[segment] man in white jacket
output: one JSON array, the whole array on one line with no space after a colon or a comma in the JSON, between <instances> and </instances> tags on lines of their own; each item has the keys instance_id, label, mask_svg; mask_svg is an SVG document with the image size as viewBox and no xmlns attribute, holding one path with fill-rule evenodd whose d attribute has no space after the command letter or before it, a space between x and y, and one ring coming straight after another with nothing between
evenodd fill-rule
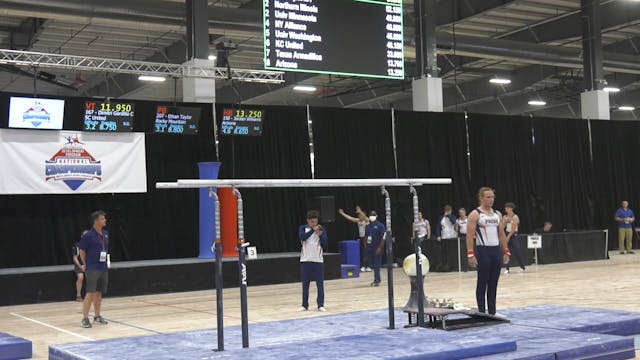
<instances>
[{"instance_id":1,"label":"man in white jacket","mask_svg":"<svg viewBox=\"0 0 640 360\"><path fill-rule=\"evenodd\" d=\"M326 230L318 223L319 213L313 209L307 212L307 224L299 226L299 239L301 243L301 254L300 258L301 268L302 290L302 305L297 311L307 311L309 306L308 300L310 281L315 280L317 287L317 301L318 311L324 312L324 287L323 283L324 279L323 250L327 248L328 244L328 240Z\"/></svg>"}]
</instances>

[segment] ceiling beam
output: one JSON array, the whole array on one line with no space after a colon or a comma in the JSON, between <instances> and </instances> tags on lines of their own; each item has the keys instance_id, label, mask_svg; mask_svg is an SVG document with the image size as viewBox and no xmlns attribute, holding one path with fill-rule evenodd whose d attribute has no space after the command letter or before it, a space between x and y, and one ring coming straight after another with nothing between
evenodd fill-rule
<instances>
[{"instance_id":1,"label":"ceiling beam","mask_svg":"<svg viewBox=\"0 0 640 360\"><path fill-rule=\"evenodd\" d=\"M568 16L558 17L550 21L544 21L536 25L526 27L499 37L510 40L528 42L543 43L568 39L574 39L579 42L581 38L581 20L582 14L580 10L571 12ZM610 31L626 24L640 22L640 6L632 1L612 1L602 1L601 10L603 32Z\"/></svg>"},{"instance_id":2,"label":"ceiling beam","mask_svg":"<svg viewBox=\"0 0 640 360\"><path fill-rule=\"evenodd\" d=\"M9 48L15 50L30 50L38 35L41 33L43 24L45 23L45 19L30 17L23 20L20 25L14 28L9 31Z\"/></svg>"},{"instance_id":3,"label":"ceiling beam","mask_svg":"<svg viewBox=\"0 0 640 360\"><path fill-rule=\"evenodd\" d=\"M460 84L443 89L444 111L450 111L464 109L471 106L495 100L497 98L516 94L527 89L540 81L552 76L559 72L558 68L550 66L540 65L531 65L520 69L510 74L506 74L511 80L513 85L505 85L503 86L492 84L488 81L489 77L485 77Z\"/></svg>"},{"instance_id":4,"label":"ceiling beam","mask_svg":"<svg viewBox=\"0 0 640 360\"><path fill-rule=\"evenodd\" d=\"M83 91L87 96L97 96L120 97L142 86L144 84L136 76L127 74L119 74L115 75L112 75L113 80L120 85L120 89L114 89L104 82L87 86ZM147 61L156 62L167 62L177 64L185 63L187 54L186 43L183 41L177 41L163 50L163 54L158 53L147 59Z\"/></svg>"},{"instance_id":5,"label":"ceiling beam","mask_svg":"<svg viewBox=\"0 0 640 360\"><path fill-rule=\"evenodd\" d=\"M610 101L611 105L614 106L628 105L635 106L640 111L640 87L636 81L634 90L626 91L622 92L611 96Z\"/></svg>"},{"instance_id":6,"label":"ceiling beam","mask_svg":"<svg viewBox=\"0 0 640 360\"><path fill-rule=\"evenodd\" d=\"M487 59L504 60L521 63L538 64L571 68L582 68L581 49L546 45L499 39L458 36L454 40L450 33L438 32L438 53L453 53L455 48L455 53L467 56ZM605 70L619 72L640 73L640 63L634 55L621 54L608 52L603 55L603 63Z\"/></svg>"},{"instance_id":7,"label":"ceiling beam","mask_svg":"<svg viewBox=\"0 0 640 360\"><path fill-rule=\"evenodd\" d=\"M38 36L41 33L46 20L38 18L29 17L23 20L19 26L9 29L9 42L5 47L15 50L30 50ZM6 72L32 79L35 77L40 81L60 87L69 90L78 91L77 87L73 86L66 81L60 81L55 74L44 71L28 71L12 65L5 64L0 66L0 71Z\"/></svg>"},{"instance_id":8,"label":"ceiling beam","mask_svg":"<svg viewBox=\"0 0 640 360\"><path fill-rule=\"evenodd\" d=\"M38 70L30 71L24 70L16 66L3 64L0 64L0 71L2 71L32 79L36 78L37 81L41 81L50 84L69 90L78 91L78 88L72 85L60 81L55 74L44 71L36 71Z\"/></svg>"},{"instance_id":9,"label":"ceiling beam","mask_svg":"<svg viewBox=\"0 0 640 360\"><path fill-rule=\"evenodd\" d=\"M439 1L437 5L437 27L442 28L450 26L455 23L465 20L469 20L487 13L487 12L500 10L517 4L523 0L448 0L446 1Z\"/></svg>"}]
</instances>

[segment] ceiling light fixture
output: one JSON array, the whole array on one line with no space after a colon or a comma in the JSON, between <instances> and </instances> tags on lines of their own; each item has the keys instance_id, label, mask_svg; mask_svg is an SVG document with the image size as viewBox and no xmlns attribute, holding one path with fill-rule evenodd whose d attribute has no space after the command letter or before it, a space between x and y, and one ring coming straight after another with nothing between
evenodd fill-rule
<instances>
[{"instance_id":1,"label":"ceiling light fixture","mask_svg":"<svg viewBox=\"0 0 640 360\"><path fill-rule=\"evenodd\" d=\"M631 111L635 110L635 107L631 106L622 106L618 107L618 110L625 111Z\"/></svg>"},{"instance_id":2,"label":"ceiling light fixture","mask_svg":"<svg viewBox=\"0 0 640 360\"><path fill-rule=\"evenodd\" d=\"M531 100L527 103L530 105L535 106L542 106L546 105L546 102L542 100Z\"/></svg>"},{"instance_id":3,"label":"ceiling light fixture","mask_svg":"<svg viewBox=\"0 0 640 360\"><path fill-rule=\"evenodd\" d=\"M293 87L293 90L298 91L309 92L313 92L317 90L316 87L312 86L302 85L298 85Z\"/></svg>"},{"instance_id":4,"label":"ceiling light fixture","mask_svg":"<svg viewBox=\"0 0 640 360\"><path fill-rule=\"evenodd\" d=\"M620 91L620 88L614 87L605 87L604 86L603 91L612 93L616 93Z\"/></svg>"},{"instance_id":5,"label":"ceiling light fixture","mask_svg":"<svg viewBox=\"0 0 640 360\"><path fill-rule=\"evenodd\" d=\"M502 78L493 78L489 80L490 83L495 84L502 84L504 85L512 83L510 79Z\"/></svg>"},{"instance_id":6,"label":"ceiling light fixture","mask_svg":"<svg viewBox=\"0 0 640 360\"><path fill-rule=\"evenodd\" d=\"M217 59L216 55L208 55L208 60L212 61Z\"/></svg>"},{"instance_id":7,"label":"ceiling light fixture","mask_svg":"<svg viewBox=\"0 0 640 360\"><path fill-rule=\"evenodd\" d=\"M162 82L166 81L166 78L164 77L156 76L152 76L142 75L138 77L139 80L144 81L158 82Z\"/></svg>"}]
</instances>

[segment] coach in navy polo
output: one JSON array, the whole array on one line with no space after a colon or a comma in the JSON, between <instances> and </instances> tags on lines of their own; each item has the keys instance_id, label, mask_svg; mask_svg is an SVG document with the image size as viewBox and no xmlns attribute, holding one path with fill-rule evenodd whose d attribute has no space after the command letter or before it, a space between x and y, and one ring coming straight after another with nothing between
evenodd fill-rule
<instances>
[{"instance_id":1,"label":"coach in navy polo","mask_svg":"<svg viewBox=\"0 0 640 360\"><path fill-rule=\"evenodd\" d=\"M100 314L102 297L107 290L108 278L108 267L107 263L109 244L108 232L104 228L106 225L106 215L104 211L96 211L91 214L92 227L81 239L79 243L80 253L81 258L86 267L85 278L86 276L86 295L83 304L83 313L82 326L86 328L92 327L91 323L88 318L88 313L92 303L94 308L94 323L103 324L107 324L107 321Z\"/></svg>"}]
</instances>

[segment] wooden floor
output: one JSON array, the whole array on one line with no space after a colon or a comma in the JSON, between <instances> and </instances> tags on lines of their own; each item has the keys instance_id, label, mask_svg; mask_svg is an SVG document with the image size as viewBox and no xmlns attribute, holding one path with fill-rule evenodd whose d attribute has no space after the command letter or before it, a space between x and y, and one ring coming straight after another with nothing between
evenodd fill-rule
<instances>
[{"instance_id":1,"label":"wooden floor","mask_svg":"<svg viewBox=\"0 0 640 360\"><path fill-rule=\"evenodd\" d=\"M33 341L35 359L47 359L49 345L197 329L216 328L215 292L214 290L130 297L104 298L102 315L111 322L107 325L85 329L80 327L81 303L66 302L0 307L0 330ZM501 276L498 291L498 309L543 304L569 305L635 311L640 311L640 254L626 255L610 252L611 260L532 266L522 273L513 268L511 274ZM373 273L363 273L359 279L345 279L326 281L325 288L327 313L312 311L301 313L295 311L300 305L300 283L250 287L248 291L250 323L318 316L369 309L382 309L387 307L387 289L385 276L381 287L369 287ZM425 292L431 298L451 298L468 306L475 306L475 272L463 273L429 273L425 281ZM239 288L227 288L224 294L225 326L240 325ZM395 269L395 307L402 307L409 295L409 282L401 269ZM315 292L312 285L311 299L315 300Z\"/></svg>"}]
</instances>

